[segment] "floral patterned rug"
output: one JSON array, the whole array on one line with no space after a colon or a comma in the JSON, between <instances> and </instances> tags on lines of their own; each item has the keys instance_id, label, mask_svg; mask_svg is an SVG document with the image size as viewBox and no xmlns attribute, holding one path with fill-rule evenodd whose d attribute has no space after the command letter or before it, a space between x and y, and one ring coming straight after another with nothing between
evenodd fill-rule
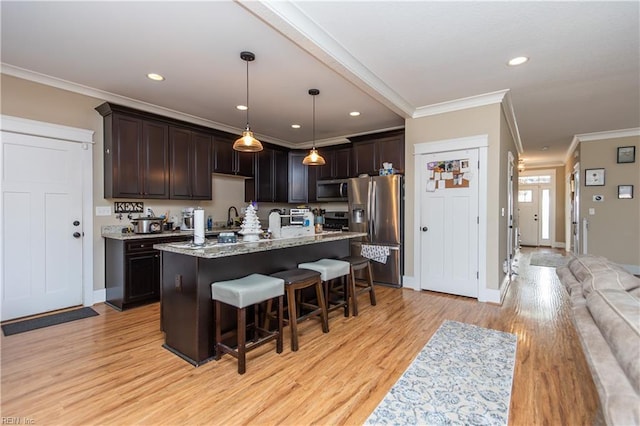
<instances>
[{"instance_id":1,"label":"floral patterned rug","mask_svg":"<svg viewBox=\"0 0 640 426\"><path fill-rule=\"evenodd\" d=\"M459 322L446 320L440 327L366 421L365 425L405 425L409 424L428 425L462 424L467 425L508 425L508 418L515 360L517 338L514 334L493 330Z\"/></svg>"}]
</instances>

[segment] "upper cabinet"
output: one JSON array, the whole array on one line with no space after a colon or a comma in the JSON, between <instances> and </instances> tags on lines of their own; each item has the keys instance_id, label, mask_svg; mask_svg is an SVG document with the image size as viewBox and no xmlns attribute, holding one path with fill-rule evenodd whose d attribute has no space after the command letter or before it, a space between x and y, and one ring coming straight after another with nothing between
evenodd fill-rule
<instances>
[{"instance_id":1,"label":"upper cabinet","mask_svg":"<svg viewBox=\"0 0 640 426\"><path fill-rule=\"evenodd\" d=\"M309 179L310 167L305 165L302 163L307 153L305 152L291 151L288 155L288 203L306 203L310 201L309 196Z\"/></svg>"},{"instance_id":2,"label":"upper cabinet","mask_svg":"<svg viewBox=\"0 0 640 426\"><path fill-rule=\"evenodd\" d=\"M404 129L400 130L361 136L350 138L353 145L353 150L352 173L354 177L362 174L377 175L384 162L392 163L394 169L397 169L400 173L404 173L405 164L404 151Z\"/></svg>"},{"instance_id":3,"label":"upper cabinet","mask_svg":"<svg viewBox=\"0 0 640 426\"><path fill-rule=\"evenodd\" d=\"M171 160L170 199L191 199L212 200L211 153L211 135L183 128L170 126L170 155Z\"/></svg>"},{"instance_id":4,"label":"upper cabinet","mask_svg":"<svg viewBox=\"0 0 640 426\"><path fill-rule=\"evenodd\" d=\"M108 103L104 103L95 109L104 117L104 198L155 199L212 199L211 186L212 135L205 128L125 107Z\"/></svg>"},{"instance_id":5,"label":"upper cabinet","mask_svg":"<svg viewBox=\"0 0 640 426\"><path fill-rule=\"evenodd\" d=\"M245 201L272 202L288 202L288 150L263 143L264 149L256 154L255 169L255 178L245 181Z\"/></svg>"},{"instance_id":6,"label":"upper cabinet","mask_svg":"<svg viewBox=\"0 0 640 426\"><path fill-rule=\"evenodd\" d=\"M233 144L235 139L232 137L221 136L215 135L213 141L213 171L217 173L235 175L247 177L254 177L254 171L255 153L250 153L240 152L233 150Z\"/></svg>"},{"instance_id":7,"label":"upper cabinet","mask_svg":"<svg viewBox=\"0 0 640 426\"><path fill-rule=\"evenodd\" d=\"M104 104L96 109L104 118L104 198L149 198L166 199L169 195L169 148L168 125L164 123L114 111L109 104Z\"/></svg>"},{"instance_id":8,"label":"upper cabinet","mask_svg":"<svg viewBox=\"0 0 640 426\"><path fill-rule=\"evenodd\" d=\"M352 177L351 163L352 149L350 145L336 145L338 146L325 147L318 150L325 160L325 165L321 166L317 166L317 179L324 179L345 178Z\"/></svg>"}]
</instances>

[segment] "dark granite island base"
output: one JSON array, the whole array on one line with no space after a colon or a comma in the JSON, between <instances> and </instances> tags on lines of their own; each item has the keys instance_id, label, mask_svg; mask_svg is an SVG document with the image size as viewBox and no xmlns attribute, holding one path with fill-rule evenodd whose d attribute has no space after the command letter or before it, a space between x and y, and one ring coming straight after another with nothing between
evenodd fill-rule
<instances>
[{"instance_id":1,"label":"dark granite island base","mask_svg":"<svg viewBox=\"0 0 640 426\"><path fill-rule=\"evenodd\" d=\"M220 245L198 250L180 249L170 244L161 244L153 247L162 251L161 317L162 327L165 334L165 343L164 347L196 366L206 363L214 357L214 321L210 287L212 282L239 278L253 273L270 274L287 269L296 268L299 263L313 261L323 258L338 258L349 255L350 247L349 239L366 235L358 233L337 233L297 239L285 240L262 241L258 243L245 243L227 247ZM235 314L232 308L222 314L225 322L223 329L231 328L235 322Z\"/></svg>"}]
</instances>

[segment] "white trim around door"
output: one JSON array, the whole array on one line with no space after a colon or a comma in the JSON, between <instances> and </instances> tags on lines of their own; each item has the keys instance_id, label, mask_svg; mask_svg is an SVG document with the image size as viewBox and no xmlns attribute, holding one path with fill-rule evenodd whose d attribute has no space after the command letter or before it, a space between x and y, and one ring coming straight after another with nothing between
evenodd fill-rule
<instances>
[{"instance_id":1,"label":"white trim around door","mask_svg":"<svg viewBox=\"0 0 640 426\"><path fill-rule=\"evenodd\" d=\"M83 306L90 306L94 304L93 274L93 242L94 238L93 227L93 147L94 143L93 139L94 131L32 120L6 115L0 115L0 131L5 132L36 136L78 143L82 144L82 161L78 166L82 168L82 216L84 237L83 241L82 256ZM2 199L0 196L0 216L3 212ZM0 258L3 258L3 247L0 243ZM0 165L2 162L2 154L0 149Z\"/></svg>"},{"instance_id":2,"label":"white trim around door","mask_svg":"<svg viewBox=\"0 0 640 426\"><path fill-rule=\"evenodd\" d=\"M478 287L478 300L484 302L501 303L500 290L487 288L487 262L486 255L487 233L487 210L488 176L487 170L488 160L488 134L475 136L421 143L414 145L415 179L419 177L420 158L421 154L427 154L478 148L479 161L478 182L478 192L479 196L478 205L479 216L478 241ZM422 253L420 238L414 238L414 276L417 281L421 275L421 261ZM420 213L420 203L416 201L414 205L414 230L409 232L419 233L421 224L419 223ZM420 185L415 181L414 186L414 200L421 200ZM413 289L420 290L420 283L413 281Z\"/></svg>"}]
</instances>

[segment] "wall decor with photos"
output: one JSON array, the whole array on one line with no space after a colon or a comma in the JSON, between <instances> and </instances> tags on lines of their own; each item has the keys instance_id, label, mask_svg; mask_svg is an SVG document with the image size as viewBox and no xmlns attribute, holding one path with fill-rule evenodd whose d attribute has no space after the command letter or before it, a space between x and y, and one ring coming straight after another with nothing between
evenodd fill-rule
<instances>
[{"instance_id":1,"label":"wall decor with photos","mask_svg":"<svg viewBox=\"0 0 640 426\"><path fill-rule=\"evenodd\" d=\"M635 146L626 146L624 147L617 147L617 163L635 163Z\"/></svg>"},{"instance_id":2,"label":"wall decor with photos","mask_svg":"<svg viewBox=\"0 0 640 426\"><path fill-rule=\"evenodd\" d=\"M633 185L618 185L618 198L621 199L632 199L633 197Z\"/></svg>"},{"instance_id":3,"label":"wall decor with photos","mask_svg":"<svg viewBox=\"0 0 640 426\"><path fill-rule=\"evenodd\" d=\"M469 158L456 160L429 162L427 166L428 179L427 184L427 191L431 192L442 189L469 188L469 182L472 178L472 174L470 170Z\"/></svg>"},{"instance_id":4,"label":"wall decor with photos","mask_svg":"<svg viewBox=\"0 0 640 426\"><path fill-rule=\"evenodd\" d=\"M597 169L585 169L585 186L605 186L605 168L599 168Z\"/></svg>"}]
</instances>

